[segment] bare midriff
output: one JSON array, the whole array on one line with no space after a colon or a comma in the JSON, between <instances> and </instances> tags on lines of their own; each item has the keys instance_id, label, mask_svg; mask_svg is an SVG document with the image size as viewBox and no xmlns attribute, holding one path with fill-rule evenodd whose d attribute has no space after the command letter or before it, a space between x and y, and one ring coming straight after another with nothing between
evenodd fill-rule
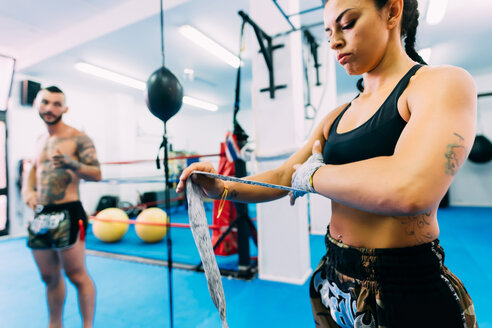
<instances>
[{"instance_id":1,"label":"bare midriff","mask_svg":"<svg viewBox=\"0 0 492 328\"><path fill-rule=\"evenodd\" d=\"M330 223L330 234L333 238L353 247L372 248L397 248L414 246L433 241L439 236L439 228L436 215L437 209L421 214L413 216L385 216L358 210L336 202L332 202L332 215Z\"/></svg>"}]
</instances>

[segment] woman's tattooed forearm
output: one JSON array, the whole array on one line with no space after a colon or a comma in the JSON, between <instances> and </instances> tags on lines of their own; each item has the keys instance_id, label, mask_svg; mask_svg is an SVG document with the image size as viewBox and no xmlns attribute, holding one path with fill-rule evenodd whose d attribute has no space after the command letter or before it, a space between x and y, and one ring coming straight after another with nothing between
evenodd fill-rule
<instances>
[{"instance_id":1,"label":"woman's tattooed forearm","mask_svg":"<svg viewBox=\"0 0 492 328\"><path fill-rule=\"evenodd\" d=\"M466 149L464 145L464 138L457 133L453 133L458 139L454 142L447 145L447 150L444 154L446 159L445 168L445 173L452 176L456 175L459 168L466 158L465 159L466 153Z\"/></svg>"}]
</instances>

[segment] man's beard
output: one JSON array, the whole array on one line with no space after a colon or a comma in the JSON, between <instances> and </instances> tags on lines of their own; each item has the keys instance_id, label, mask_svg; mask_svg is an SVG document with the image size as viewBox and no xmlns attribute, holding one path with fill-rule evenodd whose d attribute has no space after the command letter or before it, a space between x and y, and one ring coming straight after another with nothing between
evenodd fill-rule
<instances>
[{"instance_id":1,"label":"man's beard","mask_svg":"<svg viewBox=\"0 0 492 328\"><path fill-rule=\"evenodd\" d=\"M44 114L39 114L39 115L44 122L48 125L54 125L58 123L61 119L63 115L64 114L62 114L58 116L55 115L50 113L51 116L55 117L54 121L47 121L44 117L44 115L46 115L46 113Z\"/></svg>"}]
</instances>

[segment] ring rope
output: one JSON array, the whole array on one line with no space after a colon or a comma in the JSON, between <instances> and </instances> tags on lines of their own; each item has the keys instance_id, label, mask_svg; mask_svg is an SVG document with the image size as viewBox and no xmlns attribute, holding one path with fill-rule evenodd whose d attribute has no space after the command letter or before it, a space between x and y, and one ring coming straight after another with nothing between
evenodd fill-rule
<instances>
[{"instance_id":1,"label":"ring rope","mask_svg":"<svg viewBox=\"0 0 492 328\"><path fill-rule=\"evenodd\" d=\"M220 153L216 154L194 155L183 155L171 157L168 158L168 160L192 159L206 157L212 157L223 156L226 154L224 153ZM134 164L145 163L150 162L155 163L155 159L147 160L138 160L118 161L102 162L101 165L115 165Z\"/></svg>"},{"instance_id":2,"label":"ring rope","mask_svg":"<svg viewBox=\"0 0 492 328\"><path fill-rule=\"evenodd\" d=\"M191 228L191 224L177 223L172 223L150 222L143 222L131 219L127 220L121 219L114 219L98 218L94 216L90 216L89 218L89 222L94 221L122 223L137 225L161 226L165 226L179 228ZM211 230L221 230L225 229L229 226L227 225L220 226L218 225L210 225L207 227Z\"/></svg>"}]
</instances>

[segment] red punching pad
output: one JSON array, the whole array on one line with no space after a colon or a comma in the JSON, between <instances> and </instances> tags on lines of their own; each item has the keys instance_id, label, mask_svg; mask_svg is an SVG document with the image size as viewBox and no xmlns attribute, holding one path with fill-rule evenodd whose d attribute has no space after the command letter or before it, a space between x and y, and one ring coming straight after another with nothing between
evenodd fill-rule
<instances>
[{"instance_id":1,"label":"red punching pad","mask_svg":"<svg viewBox=\"0 0 492 328\"><path fill-rule=\"evenodd\" d=\"M213 225L224 227L219 230L213 230L212 235L213 246L221 236L228 228L231 223L236 219L237 213L233 202L226 200L214 200L213 207ZM214 250L215 254L225 256L238 253L237 230L233 229L225 238L218 247ZM218 170L218 174L229 176L235 176L235 170L234 161L229 161L226 155L226 147L225 143L221 143L221 154ZM221 202L223 202L222 206L222 210L219 217L219 207L221 206Z\"/></svg>"}]
</instances>

